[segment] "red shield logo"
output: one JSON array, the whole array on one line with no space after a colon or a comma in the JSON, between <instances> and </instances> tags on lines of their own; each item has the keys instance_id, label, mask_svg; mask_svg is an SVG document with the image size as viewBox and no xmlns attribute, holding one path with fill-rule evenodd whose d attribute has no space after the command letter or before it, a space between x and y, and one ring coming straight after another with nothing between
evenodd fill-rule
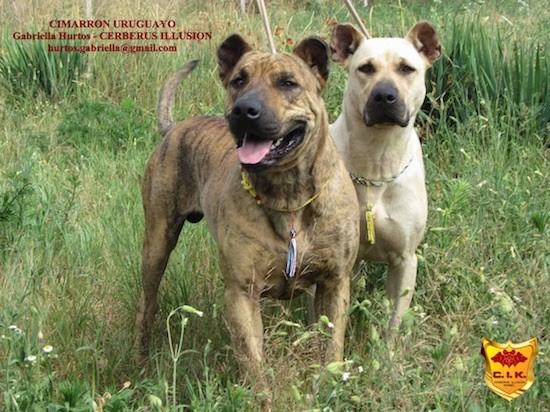
<instances>
[{"instance_id":1,"label":"red shield logo","mask_svg":"<svg viewBox=\"0 0 550 412\"><path fill-rule=\"evenodd\" d=\"M510 401L521 395L530 388L535 379L534 372L534 364L536 356L538 353L538 347L536 338L520 343L513 343L509 341L505 344L494 342L484 338L482 341L481 355L485 358L486 369L484 378L485 382L493 392Z\"/></svg>"}]
</instances>

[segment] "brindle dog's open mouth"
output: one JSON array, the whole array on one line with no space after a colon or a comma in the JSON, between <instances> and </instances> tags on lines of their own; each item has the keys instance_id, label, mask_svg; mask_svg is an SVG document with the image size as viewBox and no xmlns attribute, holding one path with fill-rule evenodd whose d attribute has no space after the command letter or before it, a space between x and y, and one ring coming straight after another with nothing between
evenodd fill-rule
<instances>
[{"instance_id":1,"label":"brindle dog's open mouth","mask_svg":"<svg viewBox=\"0 0 550 412\"><path fill-rule=\"evenodd\" d=\"M301 144L306 134L306 126L304 122L298 122L293 128L282 137L273 140L260 137L251 133L245 133L243 137L238 140L237 151L240 162L245 165L269 166L273 164L279 159L287 155Z\"/></svg>"}]
</instances>

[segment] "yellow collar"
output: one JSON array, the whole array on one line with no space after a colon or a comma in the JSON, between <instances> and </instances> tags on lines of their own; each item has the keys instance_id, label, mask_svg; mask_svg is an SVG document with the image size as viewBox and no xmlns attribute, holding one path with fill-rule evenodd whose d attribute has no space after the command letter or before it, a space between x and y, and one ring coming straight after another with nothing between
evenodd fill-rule
<instances>
[{"instance_id":1,"label":"yellow collar","mask_svg":"<svg viewBox=\"0 0 550 412\"><path fill-rule=\"evenodd\" d=\"M317 199L321 193L328 185L332 177L332 175L327 179L319 191L312 196L308 200L298 207L290 209L280 209L268 206L262 200L255 190L253 185L247 172L243 169L241 169L241 174L242 178L241 183L242 187L251 194L252 197L256 200L257 204L262 204L268 208L279 212L288 213L296 212L303 209Z\"/></svg>"}]
</instances>

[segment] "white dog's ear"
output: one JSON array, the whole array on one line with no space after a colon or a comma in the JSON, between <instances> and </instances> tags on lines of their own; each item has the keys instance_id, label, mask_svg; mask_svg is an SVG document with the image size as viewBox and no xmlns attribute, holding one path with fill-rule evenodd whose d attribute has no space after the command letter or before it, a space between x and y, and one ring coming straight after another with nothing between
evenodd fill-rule
<instances>
[{"instance_id":1,"label":"white dog's ear","mask_svg":"<svg viewBox=\"0 0 550 412\"><path fill-rule=\"evenodd\" d=\"M338 24L333 31L330 48L331 48L331 56L333 60L344 68L347 69L351 57L355 52L359 46L366 38L351 24Z\"/></svg>"},{"instance_id":2,"label":"white dog's ear","mask_svg":"<svg viewBox=\"0 0 550 412\"><path fill-rule=\"evenodd\" d=\"M219 74L224 86L227 86L227 81L234 67L244 54L252 50L252 48L242 37L237 34L234 34L227 38L220 46L218 50L218 54Z\"/></svg>"},{"instance_id":3,"label":"white dog's ear","mask_svg":"<svg viewBox=\"0 0 550 412\"><path fill-rule=\"evenodd\" d=\"M410 30L405 39L412 43L412 44L423 57L426 62L428 67L432 65L442 54L442 47L436 32L430 23L426 21L422 21L415 24Z\"/></svg>"},{"instance_id":4,"label":"white dog's ear","mask_svg":"<svg viewBox=\"0 0 550 412\"><path fill-rule=\"evenodd\" d=\"M294 54L302 59L311 69L317 78L322 89L325 85L329 75L329 69L330 62L328 45L321 39L313 36L305 39L300 42L293 51Z\"/></svg>"}]
</instances>

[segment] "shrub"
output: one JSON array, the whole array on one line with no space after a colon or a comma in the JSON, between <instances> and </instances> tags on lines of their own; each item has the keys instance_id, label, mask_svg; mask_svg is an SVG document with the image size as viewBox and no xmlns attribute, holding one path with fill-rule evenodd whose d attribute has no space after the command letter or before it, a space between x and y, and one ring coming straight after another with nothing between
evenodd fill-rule
<instances>
[{"instance_id":1,"label":"shrub","mask_svg":"<svg viewBox=\"0 0 550 412\"><path fill-rule=\"evenodd\" d=\"M529 137L534 131L532 127L526 131L522 126L530 119L534 120L530 124L538 127L538 131L544 129L550 119L550 82L548 76L548 62L546 58L547 45L538 43L534 40L521 43L505 41L497 30L495 35L489 35L487 24L476 20L470 21L465 20L454 22L447 33L442 37L444 41L444 57L436 62L429 72L429 81L432 85L431 108L440 120L437 124L446 127L466 122L474 116L505 116L518 123L514 125L518 133L524 132L521 137Z\"/></svg>"},{"instance_id":2,"label":"shrub","mask_svg":"<svg viewBox=\"0 0 550 412\"><path fill-rule=\"evenodd\" d=\"M26 41L9 39L5 41L5 54L0 56L0 76L11 94L18 96L35 96L41 92L49 98L60 99L73 92L77 82L87 69L87 55L68 51L52 52L48 51L48 43L44 41ZM79 47L78 43L74 41L67 41L65 45Z\"/></svg>"}]
</instances>

